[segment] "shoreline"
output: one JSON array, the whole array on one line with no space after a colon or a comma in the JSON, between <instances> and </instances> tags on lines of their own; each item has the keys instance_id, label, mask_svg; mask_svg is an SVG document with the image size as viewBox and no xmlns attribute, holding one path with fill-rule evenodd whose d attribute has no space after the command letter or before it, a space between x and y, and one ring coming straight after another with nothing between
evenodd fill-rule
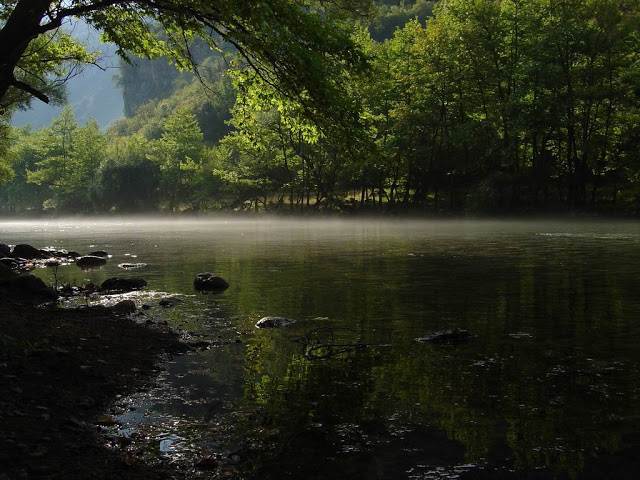
<instances>
[{"instance_id":1,"label":"shoreline","mask_svg":"<svg viewBox=\"0 0 640 480\"><path fill-rule=\"evenodd\" d=\"M119 478L142 479L181 478L179 472L171 471L163 466L148 466L116 448L109 448L100 433L100 425L113 421L104 413L117 398L148 388L159 370L162 356L179 354L189 349L169 327L158 325L142 325L106 309L45 309L3 303L0 308L0 392L4 392L0 399L0 466L0 479L41 478L87 478L104 479Z\"/></svg>"},{"instance_id":2,"label":"shoreline","mask_svg":"<svg viewBox=\"0 0 640 480\"><path fill-rule=\"evenodd\" d=\"M252 211L213 210L197 212L165 212L161 211L119 212L58 212L16 213L0 212L0 221L30 221L41 220L46 221L69 220L104 220L124 218L156 220L239 220L243 221L271 219L278 220L373 220L400 221L404 220L425 221L471 220L484 221L517 221L556 220L633 221L640 220L640 212L623 212L615 213L598 211L546 210L518 210L486 212L478 211L428 211L416 209L358 209L354 210L300 209L291 210L284 208Z\"/></svg>"},{"instance_id":3,"label":"shoreline","mask_svg":"<svg viewBox=\"0 0 640 480\"><path fill-rule=\"evenodd\" d=\"M280 222L285 223L297 222L302 223L326 222L335 223L383 222L391 224L414 223L486 222L507 223L556 222L579 223L583 222L600 223L637 223L640 219L640 215L610 215L583 213L557 213L503 214L499 215L481 214L416 214L409 212L397 213L371 212L347 213L335 212L285 213L274 211L254 213L220 212L186 213L159 213L161 212L123 214L117 213L41 215L15 216L0 214L0 227L4 224L74 222L84 223L134 222L138 224L153 223L195 223L199 222L248 223Z\"/></svg>"}]
</instances>

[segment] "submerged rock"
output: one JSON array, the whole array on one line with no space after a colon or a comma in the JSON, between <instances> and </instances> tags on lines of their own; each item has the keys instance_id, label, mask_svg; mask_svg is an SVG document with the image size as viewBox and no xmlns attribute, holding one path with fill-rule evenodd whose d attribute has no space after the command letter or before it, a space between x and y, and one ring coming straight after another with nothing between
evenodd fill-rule
<instances>
[{"instance_id":1,"label":"submerged rock","mask_svg":"<svg viewBox=\"0 0 640 480\"><path fill-rule=\"evenodd\" d=\"M84 269L89 268L93 268L105 265L106 263L106 259L102 257L94 256L84 256L76 259L76 265L79 267Z\"/></svg>"},{"instance_id":2,"label":"submerged rock","mask_svg":"<svg viewBox=\"0 0 640 480\"><path fill-rule=\"evenodd\" d=\"M91 256L107 258L110 256L109 253L103 250L96 250L98 251L91 252L87 255Z\"/></svg>"},{"instance_id":3,"label":"submerged rock","mask_svg":"<svg viewBox=\"0 0 640 480\"><path fill-rule=\"evenodd\" d=\"M0 244L0 257L9 257L11 254L11 250L9 246L5 244L1 243Z\"/></svg>"},{"instance_id":4,"label":"submerged rock","mask_svg":"<svg viewBox=\"0 0 640 480\"><path fill-rule=\"evenodd\" d=\"M100 287L100 291L104 293L124 293L143 289L147 284L146 280L136 277L128 278L115 277L105 280Z\"/></svg>"},{"instance_id":5,"label":"submerged rock","mask_svg":"<svg viewBox=\"0 0 640 480\"><path fill-rule=\"evenodd\" d=\"M22 258L30 260L37 259L45 258L47 255L40 250L30 245L26 244L17 244L13 249L11 253L14 258Z\"/></svg>"},{"instance_id":6,"label":"submerged rock","mask_svg":"<svg viewBox=\"0 0 640 480\"><path fill-rule=\"evenodd\" d=\"M207 272L205 273L199 273L194 280L194 289L201 291L222 291L228 289L229 285L222 277L216 276L211 273Z\"/></svg>"},{"instance_id":7,"label":"submerged rock","mask_svg":"<svg viewBox=\"0 0 640 480\"><path fill-rule=\"evenodd\" d=\"M18 275L3 265L0 269L0 297L6 296L10 300L15 301L19 303L34 304L53 302L57 300L58 296L55 290L49 287L39 278L29 274L25 275Z\"/></svg>"},{"instance_id":8,"label":"submerged rock","mask_svg":"<svg viewBox=\"0 0 640 480\"><path fill-rule=\"evenodd\" d=\"M180 298L176 297L164 297L166 298L162 298L159 302L159 305L164 308L169 308L174 307L183 301Z\"/></svg>"},{"instance_id":9,"label":"submerged rock","mask_svg":"<svg viewBox=\"0 0 640 480\"><path fill-rule=\"evenodd\" d=\"M278 328L285 327L294 323L295 323L295 320L283 317L273 316L267 316L260 319L255 325L256 328L264 329L269 328Z\"/></svg>"},{"instance_id":10,"label":"submerged rock","mask_svg":"<svg viewBox=\"0 0 640 480\"><path fill-rule=\"evenodd\" d=\"M454 344L463 343L471 339L472 335L467 330L456 328L434 332L423 337L416 338L416 341L423 343L446 344Z\"/></svg>"}]
</instances>

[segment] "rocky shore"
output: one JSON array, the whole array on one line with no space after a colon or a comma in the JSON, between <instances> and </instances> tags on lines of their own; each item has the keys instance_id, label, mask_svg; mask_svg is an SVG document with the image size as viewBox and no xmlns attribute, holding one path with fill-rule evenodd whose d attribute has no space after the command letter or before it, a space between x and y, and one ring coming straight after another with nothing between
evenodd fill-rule
<instances>
[{"instance_id":1,"label":"rocky shore","mask_svg":"<svg viewBox=\"0 0 640 480\"><path fill-rule=\"evenodd\" d=\"M130 314L137 308L129 299L111 307L58 308L56 302L59 296L109 293L135 290L146 287L144 280L136 278L112 278L100 286L71 287L58 286L54 289L26 271L38 266L47 267L55 261L71 263L77 254L40 250L27 246L17 246L11 251L0 245L0 318L0 480L29 479L151 479L182 478L184 474L164 466L149 466L126 454L126 449L111 445L101 433L101 427L113 424L114 419L104 414L117 398L149 387L161 365L161 360L189 349L165 323L132 321Z\"/></svg>"}]
</instances>

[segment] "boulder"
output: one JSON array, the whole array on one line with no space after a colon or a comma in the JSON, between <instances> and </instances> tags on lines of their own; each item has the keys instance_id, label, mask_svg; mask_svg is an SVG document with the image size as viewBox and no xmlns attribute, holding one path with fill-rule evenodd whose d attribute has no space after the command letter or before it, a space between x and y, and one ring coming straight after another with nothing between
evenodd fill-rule
<instances>
[{"instance_id":1,"label":"boulder","mask_svg":"<svg viewBox=\"0 0 640 480\"><path fill-rule=\"evenodd\" d=\"M199 273L194 280L194 289L201 291L223 291L230 287L229 285L223 278L207 272L208 273Z\"/></svg>"},{"instance_id":2,"label":"boulder","mask_svg":"<svg viewBox=\"0 0 640 480\"><path fill-rule=\"evenodd\" d=\"M94 256L84 256L76 259L76 265L83 269L93 268L105 265L106 263L106 259L102 257Z\"/></svg>"},{"instance_id":3,"label":"boulder","mask_svg":"<svg viewBox=\"0 0 640 480\"><path fill-rule=\"evenodd\" d=\"M0 257L9 257L11 254L11 250L9 246L5 244L1 243L0 244Z\"/></svg>"},{"instance_id":4,"label":"boulder","mask_svg":"<svg viewBox=\"0 0 640 480\"><path fill-rule=\"evenodd\" d=\"M40 250L30 245L26 244L18 244L13 248L12 253L12 257L17 258L22 258L30 260L37 259L45 258L48 256Z\"/></svg>"},{"instance_id":5,"label":"boulder","mask_svg":"<svg viewBox=\"0 0 640 480\"><path fill-rule=\"evenodd\" d=\"M296 322L294 320L283 317L273 316L267 316L260 319L255 325L255 327L261 329L274 328L278 328L285 327Z\"/></svg>"},{"instance_id":6,"label":"boulder","mask_svg":"<svg viewBox=\"0 0 640 480\"><path fill-rule=\"evenodd\" d=\"M112 311L119 314L128 314L136 312L137 308L135 302L131 300L124 300L117 303L111 307Z\"/></svg>"},{"instance_id":7,"label":"boulder","mask_svg":"<svg viewBox=\"0 0 640 480\"><path fill-rule=\"evenodd\" d=\"M124 293L143 289L148 284L144 279L135 277L129 278L114 277L106 280L100 285L100 291L104 293Z\"/></svg>"},{"instance_id":8,"label":"boulder","mask_svg":"<svg viewBox=\"0 0 640 480\"><path fill-rule=\"evenodd\" d=\"M98 251L91 252L87 255L91 256L107 258L109 257L109 253L105 251L101 250L96 250Z\"/></svg>"},{"instance_id":9,"label":"boulder","mask_svg":"<svg viewBox=\"0 0 640 480\"><path fill-rule=\"evenodd\" d=\"M423 343L444 344L456 344L463 343L471 339L472 335L467 330L456 328L452 329L444 330L434 332L423 337L416 338L416 341Z\"/></svg>"},{"instance_id":10,"label":"boulder","mask_svg":"<svg viewBox=\"0 0 640 480\"><path fill-rule=\"evenodd\" d=\"M9 299L18 303L37 304L53 302L57 300L58 296L54 289L49 287L39 278L32 275L17 275L12 272L8 275L5 269L4 273L0 273L0 297L5 296ZM7 267L0 267L3 269Z\"/></svg>"}]
</instances>

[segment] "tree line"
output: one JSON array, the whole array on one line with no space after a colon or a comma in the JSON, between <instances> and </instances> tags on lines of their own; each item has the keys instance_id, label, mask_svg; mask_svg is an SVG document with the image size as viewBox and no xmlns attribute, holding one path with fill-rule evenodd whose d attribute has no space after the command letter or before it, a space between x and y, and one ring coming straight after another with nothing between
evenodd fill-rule
<instances>
[{"instance_id":1,"label":"tree line","mask_svg":"<svg viewBox=\"0 0 640 480\"><path fill-rule=\"evenodd\" d=\"M4 148L8 165L0 174L8 181L0 190L5 208L18 210L48 208L78 211L127 211L136 210L203 211L216 209L355 210L441 212L585 211L637 213L640 206L638 142L640 135L640 0L444 0L436 4L418 1L407 6L417 17L398 26L389 39L381 26L398 16L398 7L386 6L386 21L350 21L350 40L367 65L336 63L330 71L323 70L322 87L284 90L273 78L237 59L218 54L206 59L199 79L178 78L170 97L150 99L104 134L93 124L78 125L67 110L50 127L36 132L13 129Z\"/></svg>"}]
</instances>

